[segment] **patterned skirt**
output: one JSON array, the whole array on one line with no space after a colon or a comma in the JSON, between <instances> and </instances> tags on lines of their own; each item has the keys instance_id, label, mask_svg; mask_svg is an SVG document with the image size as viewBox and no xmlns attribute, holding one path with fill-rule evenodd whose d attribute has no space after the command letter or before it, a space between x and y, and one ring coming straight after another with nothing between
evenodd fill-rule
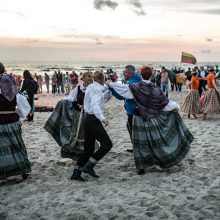
<instances>
[{"instance_id":1,"label":"patterned skirt","mask_svg":"<svg viewBox=\"0 0 220 220\"><path fill-rule=\"evenodd\" d=\"M137 169L142 169L146 168L155 164L160 166L162 168L169 168L178 164L186 155L190 149L194 137L187 128L178 112L162 112L156 117L149 120L144 120L140 117L134 115L133 120L133 126L132 141L134 153L134 158Z\"/></svg>"},{"instance_id":2,"label":"patterned skirt","mask_svg":"<svg viewBox=\"0 0 220 220\"><path fill-rule=\"evenodd\" d=\"M200 113L201 111L201 107L200 98L198 90L193 89L191 90L190 91L186 97L182 106L181 109L182 112L187 113L193 114Z\"/></svg>"},{"instance_id":3,"label":"patterned skirt","mask_svg":"<svg viewBox=\"0 0 220 220\"><path fill-rule=\"evenodd\" d=\"M203 113L219 113L220 107L219 93L214 89L208 89L206 93L205 94L204 102L203 107Z\"/></svg>"},{"instance_id":4,"label":"patterned skirt","mask_svg":"<svg viewBox=\"0 0 220 220\"><path fill-rule=\"evenodd\" d=\"M4 124L0 124L0 180L2 180L10 176L20 175L31 172L31 168L30 163L27 156L27 153L22 137L21 122L14 122L16 123Z\"/></svg>"}]
</instances>

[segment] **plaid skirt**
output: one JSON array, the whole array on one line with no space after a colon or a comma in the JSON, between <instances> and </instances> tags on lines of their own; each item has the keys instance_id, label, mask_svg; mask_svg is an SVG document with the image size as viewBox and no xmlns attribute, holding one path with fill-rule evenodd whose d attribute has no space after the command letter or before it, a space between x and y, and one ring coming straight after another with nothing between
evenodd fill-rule
<instances>
[{"instance_id":1,"label":"plaid skirt","mask_svg":"<svg viewBox=\"0 0 220 220\"><path fill-rule=\"evenodd\" d=\"M162 112L156 117L149 120L144 120L140 117L134 115L133 120L133 125L132 142L133 146L134 158L137 169L143 169L156 164L163 168L169 168L178 164L186 155L190 149L194 137L187 128L178 112L175 112Z\"/></svg>"},{"instance_id":2,"label":"plaid skirt","mask_svg":"<svg viewBox=\"0 0 220 220\"><path fill-rule=\"evenodd\" d=\"M22 138L21 122L14 122L16 123L4 124L0 124L0 180L2 180L10 176L21 175L27 173L29 173L31 170L30 162L29 162L26 149Z\"/></svg>"},{"instance_id":3,"label":"plaid skirt","mask_svg":"<svg viewBox=\"0 0 220 220\"><path fill-rule=\"evenodd\" d=\"M220 108L220 104L219 95L216 91L215 89L208 89L206 93L205 94L204 102L203 107L203 113L219 113Z\"/></svg>"},{"instance_id":4,"label":"plaid skirt","mask_svg":"<svg viewBox=\"0 0 220 220\"><path fill-rule=\"evenodd\" d=\"M182 106L181 109L182 112L187 113L193 114L200 113L201 111L201 107L200 98L198 90L193 89L191 90L190 91L186 97Z\"/></svg>"},{"instance_id":5,"label":"plaid skirt","mask_svg":"<svg viewBox=\"0 0 220 220\"><path fill-rule=\"evenodd\" d=\"M70 158L74 160L77 160L81 155L84 149L84 129L82 121L82 118L80 122L80 120L80 112L76 110L75 109L72 103L66 100L62 100L57 103L57 104L54 110L46 122L44 126L44 128L54 139L61 148L61 157L66 158ZM79 124L80 123L80 128L79 133L77 138L76 136L77 132L77 128Z\"/></svg>"}]
</instances>

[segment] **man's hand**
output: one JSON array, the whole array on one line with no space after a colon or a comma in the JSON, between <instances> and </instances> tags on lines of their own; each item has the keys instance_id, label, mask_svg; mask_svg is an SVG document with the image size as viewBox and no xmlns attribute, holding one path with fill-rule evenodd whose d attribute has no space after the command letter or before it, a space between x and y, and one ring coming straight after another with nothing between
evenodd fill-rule
<instances>
[{"instance_id":1,"label":"man's hand","mask_svg":"<svg viewBox=\"0 0 220 220\"><path fill-rule=\"evenodd\" d=\"M110 81L111 82L113 81L109 79L107 80L106 80L105 84L109 85Z\"/></svg>"},{"instance_id":2,"label":"man's hand","mask_svg":"<svg viewBox=\"0 0 220 220\"><path fill-rule=\"evenodd\" d=\"M104 127L107 127L109 125L109 121L105 119L103 119L102 122L104 125Z\"/></svg>"}]
</instances>

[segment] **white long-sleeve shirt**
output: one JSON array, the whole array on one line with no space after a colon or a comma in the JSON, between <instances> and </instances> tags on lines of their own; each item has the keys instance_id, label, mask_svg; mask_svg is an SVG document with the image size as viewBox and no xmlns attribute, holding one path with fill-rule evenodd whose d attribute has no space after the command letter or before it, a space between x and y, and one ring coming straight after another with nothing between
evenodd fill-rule
<instances>
[{"instance_id":1,"label":"white long-sleeve shirt","mask_svg":"<svg viewBox=\"0 0 220 220\"><path fill-rule=\"evenodd\" d=\"M129 88L129 85L127 84L122 84L115 82L111 82L110 81L109 86L115 90L118 94L126 99L134 99L134 97ZM174 101L169 100L168 104L164 107L163 111L171 111L175 109L180 109L180 106ZM150 82L149 80L143 80L143 82L147 83L151 83Z\"/></svg>"},{"instance_id":2,"label":"white long-sleeve shirt","mask_svg":"<svg viewBox=\"0 0 220 220\"><path fill-rule=\"evenodd\" d=\"M77 100L78 90L78 86L74 88L69 94L69 95L64 97L63 100L68 100L69 102L73 102ZM86 88L88 88L82 84L80 85L80 89L84 94L86 92Z\"/></svg>"},{"instance_id":3,"label":"white long-sleeve shirt","mask_svg":"<svg viewBox=\"0 0 220 220\"><path fill-rule=\"evenodd\" d=\"M85 94L84 101L84 111L89 114L94 114L96 118L100 120L101 121L105 119L104 114L104 103L108 101L109 101L112 96L110 91L105 89L107 88L98 83L94 81L93 83L88 86Z\"/></svg>"},{"instance_id":4,"label":"white long-sleeve shirt","mask_svg":"<svg viewBox=\"0 0 220 220\"><path fill-rule=\"evenodd\" d=\"M66 101L72 102L77 101L78 90L78 86L76 87L72 90L71 91L68 96L66 96L62 99L64 100L68 100ZM80 86L80 89L84 94L86 91L87 86L84 86L82 83ZM108 88L107 84L106 86L105 84L102 88L102 91L105 92Z\"/></svg>"}]
</instances>

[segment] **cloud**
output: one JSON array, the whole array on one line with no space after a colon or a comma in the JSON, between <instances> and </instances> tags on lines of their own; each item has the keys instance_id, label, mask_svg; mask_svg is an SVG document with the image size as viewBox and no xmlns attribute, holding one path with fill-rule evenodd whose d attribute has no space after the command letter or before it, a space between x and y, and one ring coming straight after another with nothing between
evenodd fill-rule
<instances>
[{"instance_id":1,"label":"cloud","mask_svg":"<svg viewBox=\"0 0 220 220\"><path fill-rule=\"evenodd\" d=\"M10 12L6 9L0 9L0 13L5 14L9 13Z\"/></svg>"},{"instance_id":2,"label":"cloud","mask_svg":"<svg viewBox=\"0 0 220 220\"><path fill-rule=\"evenodd\" d=\"M206 41L210 42L214 41L210 38L207 38Z\"/></svg>"},{"instance_id":3,"label":"cloud","mask_svg":"<svg viewBox=\"0 0 220 220\"><path fill-rule=\"evenodd\" d=\"M20 17L27 18L28 16L21 12L12 12L6 9L0 9L0 13L5 14L14 14Z\"/></svg>"},{"instance_id":4,"label":"cloud","mask_svg":"<svg viewBox=\"0 0 220 220\"><path fill-rule=\"evenodd\" d=\"M200 53L206 54L210 54L212 52L209 50L201 50Z\"/></svg>"},{"instance_id":5,"label":"cloud","mask_svg":"<svg viewBox=\"0 0 220 220\"><path fill-rule=\"evenodd\" d=\"M200 10L195 11L199 13L209 14L220 15L220 8L216 9L212 9Z\"/></svg>"},{"instance_id":6,"label":"cloud","mask_svg":"<svg viewBox=\"0 0 220 220\"><path fill-rule=\"evenodd\" d=\"M108 7L114 10L118 5L118 3L113 1L107 0L94 0L94 7L99 10L100 10L104 7Z\"/></svg>"},{"instance_id":7,"label":"cloud","mask_svg":"<svg viewBox=\"0 0 220 220\"><path fill-rule=\"evenodd\" d=\"M139 0L126 0L126 2L132 6L132 8L133 12L139 16L143 16L146 15L145 11L143 9L142 5Z\"/></svg>"},{"instance_id":8,"label":"cloud","mask_svg":"<svg viewBox=\"0 0 220 220\"><path fill-rule=\"evenodd\" d=\"M21 17L25 18L29 17L23 13L19 12L15 12L15 14Z\"/></svg>"}]
</instances>

